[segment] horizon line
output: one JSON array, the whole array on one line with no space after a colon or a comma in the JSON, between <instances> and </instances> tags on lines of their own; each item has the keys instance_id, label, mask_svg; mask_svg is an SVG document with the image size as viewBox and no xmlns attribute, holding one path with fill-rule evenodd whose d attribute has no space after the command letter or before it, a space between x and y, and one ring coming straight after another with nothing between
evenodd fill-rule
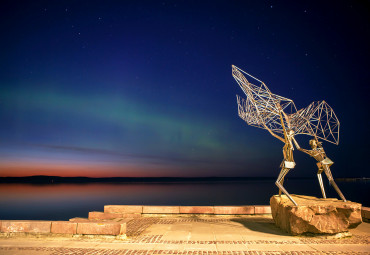
<instances>
[{"instance_id":1,"label":"horizon line","mask_svg":"<svg viewBox=\"0 0 370 255\"><path fill-rule=\"evenodd\" d=\"M122 176L100 177L78 176L67 176L47 175L32 175L28 176L0 176L0 178L40 178L44 177L53 178L77 178L100 179L119 179L117 178L124 179L144 179L142 178L151 179L169 178L176 179L198 179L215 178L219 178L232 179L241 178L246 179L244 178L257 179L255 178L262 179L274 179L277 177L275 176ZM338 177L334 179L370 179L370 177L357 177L353 176L351 177ZM311 178L315 179L315 177L307 176L303 176L299 177L290 177L290 179L307 179L305 178L311 179Z\"/></svg>"}]
</instances>

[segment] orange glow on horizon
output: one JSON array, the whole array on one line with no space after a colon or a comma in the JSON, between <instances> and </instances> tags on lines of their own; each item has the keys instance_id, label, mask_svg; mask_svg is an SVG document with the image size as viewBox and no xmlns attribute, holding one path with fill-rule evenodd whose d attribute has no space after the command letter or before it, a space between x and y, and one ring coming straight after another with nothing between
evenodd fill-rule
<instances>
[{"instance_id":1,"label":"orange glow on horizon","mask_svg":"<svg viewBox=\"0 0 370 255\"><path fill-rule=\"evenodd\" d=\"M0 177L20 177L40 175L50 176L71 177L90 177L94 178L105 177L144 177L183 176L175 173L185 173L182 171L173 171L177 167L170 166L148 165L125 165L127 166L104 164L94 165L86 163L78 163L74 164L68 163L51 163L42 162L44 163L26 162L0 162Z\"/></svg>"}]
</instances>

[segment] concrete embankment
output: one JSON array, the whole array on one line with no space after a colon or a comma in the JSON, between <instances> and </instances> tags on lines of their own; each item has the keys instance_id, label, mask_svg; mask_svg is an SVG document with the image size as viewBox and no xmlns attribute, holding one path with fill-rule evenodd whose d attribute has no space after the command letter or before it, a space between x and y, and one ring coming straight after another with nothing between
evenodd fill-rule
<instances>
[{"instance_id":1,"label":"concrete embankment","mask_svg":"<svg viewBox=\"0 0 370 255\"><path fill-rule=\"evenodd\" d=\"M123 236L127 233L127 223L132 219L144 217L184 217L188 216L201 217L205 216L212 217L234 217L266 215L271 214L270 206L257 205L247 206L152 206L130 205L106 205L103 212L99 212L95 211L88 214L88 218L73 218L68 221L41 221L19 220L4 220L0 221L0 230L3 235L15 233L44 234L86 235L100 235ZM370 220L370 207L362 207L362 216L364 221L367 222Z\"/></svg>"}]
</instances>

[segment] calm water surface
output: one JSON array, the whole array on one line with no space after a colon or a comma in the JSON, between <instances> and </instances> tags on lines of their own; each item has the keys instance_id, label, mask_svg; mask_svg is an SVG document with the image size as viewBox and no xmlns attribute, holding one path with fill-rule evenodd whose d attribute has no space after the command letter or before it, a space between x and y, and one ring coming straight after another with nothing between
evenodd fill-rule
<instances>
[{"instance_id":1,"label":"calm water surface","mask_svg":"<svg viewBox=\"0 0 370 255\"><path fill-rule=\"evenodd\" d=\"M62 184L33 185L27 184L0 184L0 219L65 220L75 217L87 217L89 211L103 211L104 205L112 204L131 205L268 205L270 197L278 192L273 180L265 181L224 182L208 183L140 183ZM336 182L348 200L361 203L365 206L369 206L370 182L362 181L354 182ZM285 180L285 186L290 193L311 195L320 197L321 195L317 180ZM338 197L331 186L325 183L328 197Z\"/></svg>"}]
</instances>

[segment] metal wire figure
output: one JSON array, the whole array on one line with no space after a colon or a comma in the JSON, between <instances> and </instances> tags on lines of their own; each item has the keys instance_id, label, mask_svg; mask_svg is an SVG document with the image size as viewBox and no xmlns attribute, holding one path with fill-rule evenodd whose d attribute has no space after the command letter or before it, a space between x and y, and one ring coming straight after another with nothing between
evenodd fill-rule
<instances>
[{"instance_id":1,"label":"metal wire figure","mask_svg":"<svg viewBox=\"0 0 370 255\"><path fill-rule=\"evenodd\" d=\"M270 134L284 143L283 152L284 159L280 165L281 171L275 183L279 190L279 196L282 192L296 205L298 205L283 186L284 178L289 171L295 167L293 152L294 149L292 141L295 132L291 126L291 117L284 112L284 109L296 109L293 101L289 99L271 93L265 84L257 79L234 66L233 67L233 76L247 96L247 101L237 95L239 116L250 125L261 128L266 129ZM259 86L249 83L248 81L241 72L261 83Z\"/></svg>"},{"instance_id":2,"label":"metal wire figure","mask_svg":"<svg viewBox=\"0 0 370 255\"><path fill-rule=\"evenodd\" d=\"M333 178L332 174L330 170L330 166L335 162L332 161L327 157L323 147L322 146L321 142L319 142L316 137L316 139L311 139L309 142L310 147L311 145L312 150L308 150L301 148L297 142L293 136L293 140L298 150L299 150L309 155L317 160L317 164L318 168L317 176L319 181L320 187L323 197L324 198L326 198L326 196L321 173L324 172L326 175L330 183L334 188L344 202L348 201L346 199L335 182Z\"/></svg>"},{"instance_id":3,"label":"metal wire figure","mask_svg":"<svg viewBox=\"0 0 370 255\"><path fill-rule=\"evenodd\" d=\"M267 130L272 135L284 143L283 151L284 159L280 166L281 170L275 183L279 190L279 196L282 192L296 205L298 205L283 186L284 179L288 172L295 167L293 155L293 141L298 149L314 157L318 162L319 171L318 176L323 195L325 197L325 192L323 188L321 173L325 172L330 182L344 201L346 201L333 179L330 170L330 163L321 145L317 146L318 142L318 138L335 144L339 144L339 121L331 107L324 101L313 102L307 107L297 111L293 100L273 94L264 83L251 75L232 65L232 74L234 78L247 97L245 100L237 95L238 109L239 116L249 125ZM315 137L315 142L311 142L313 150L305 150L300 148L294 137L296 134L305 134ZM246 75L256 81L260 85L254 85L247 80L244 75Z\"/></svg>"}]
</instances>

